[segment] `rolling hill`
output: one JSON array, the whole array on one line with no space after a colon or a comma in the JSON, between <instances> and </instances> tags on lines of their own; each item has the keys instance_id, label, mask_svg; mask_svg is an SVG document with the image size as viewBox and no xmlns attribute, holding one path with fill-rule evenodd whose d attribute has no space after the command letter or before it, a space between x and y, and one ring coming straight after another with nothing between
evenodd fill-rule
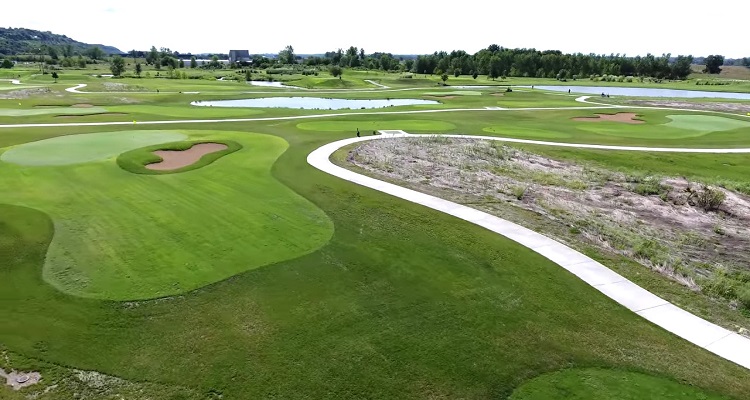
<instances>
[{"instance_id":1,"label":"rolling hill","mask_svg":"<svg viewBox=\"0 0 750 400\"><path fill-rule=\"evenodd\" d=\"M123 53L118 49L111 46L96 44L89 44L76 41L63 35L23 28L4 28L0 27L0 56L32 53L36 49L43 45L49 46L58 48L63 54L68 46L72 53L80 53L92 47L97 46L101 48L105 54L118 54Z\"/></svg>"}]
</instances>

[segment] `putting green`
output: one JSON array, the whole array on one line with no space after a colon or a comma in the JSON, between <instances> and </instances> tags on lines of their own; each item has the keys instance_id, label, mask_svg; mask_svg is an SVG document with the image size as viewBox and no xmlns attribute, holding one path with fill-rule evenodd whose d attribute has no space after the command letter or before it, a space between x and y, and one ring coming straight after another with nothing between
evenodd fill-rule
<instances>
[{"instance_id":1,"label":"putting green","mask_svg":"<svg viewBox=\"0 0 750 400\"><path fill-rule=\"evenodd\" d=\"M584 399L619 400L639 400L643 399L666 400L691 400L695 399L712 400L727 399L726 397L708 393L697 388L664 378L634 372L593 368L585 369L569 369L546 374L533 379L523 384L510 396L510 400Z\"/></svg>"},{"instance_id":2,"label":"putting green","mask_svg":"<svg viewBox=\"0 0 750 400\"><path fill-rule=\"evenodd\" d=\"M534 139L561 139L570 138L573 136L568 133L551 130L538 129L532 128L524 128L509 126L491 126L491 127L482 128L484 132L506 136Z\"/></svg>"},{"instance_id":3,"label":"putting green","mask_svg":"<svg viewBox=\"0 0 750 400\"><path fill-rule=\"evenodd\" d=\"M663 125L667 127L681 129L704 132L724 131L750 127L750 122L725 117L702 115L666 115L671 121Z\"/></svg>"},{"instance_id":4,"label":"putting green","mask_svg":"<svg viewBox=\"0 0 750 400\"><path fill-rule=\"evenodd\" d=\"M0 155L0 160L9 163L26 166L57 166L77 164L108 159L124 152L142 147L158 144L183 140L186 136L178 132L166 131L152 131L141 130L135 131L108 132L62 136L24 144L11 148Z\"/></svg>"},{"instance_id":5,"label":"putting green","mask_svg":"<svg viewBox=\"0 0 750 400\"><path fill-rule=\"evenodd\" d=\"M10 116L14 117L21 116L56 115L77 115L98 114L107 112L107 109L100 107L40 107L42 108L26 109L0 109L0 116Z\"/></svg>"},{"instance_id":6,"label":"putting green","mask_svg":"<svg viewBox=\"0 0 750 400\"><path fill-rule=\"evenodd\" d=\"M423 93L423 95L436 96L480 96L482 92L474 91L451 91L447 92L429 92Z\"/></svg>"},{"instance_id":7,"label":"putting green","mask_svg":"<svg viewBox=\"0 0 750 400\"><path fill-rule=\"evenodd\" d=\"M183 173L162 175L139 175L122 170L113 158L103 162L44 168L33 168L11 164L0 164L0 202L28 207L45 212L54 222L54 237L47 251L42 274L44 280L63 292L84 297L117 300L130 300L174 295L210 284L245 271L308 254L327 243L333 232L333 224L321 210L272 177L271 166L289 145L278 137L242 132L189 131L167 132L161 138L185 137L197 141L235 141L243 148L202 168Z\"/></svg>"},{"instance_id":8,"label":"putting green","mask_svg":"<svg viewBox=\"0 0 750 400\"><path fill-rule=\"evenodd\" d=\"M447 131L455 128L455 125L442 121L416 120L396 120L392 121L326 121L304 122L297 125L298 129L311 131L334 132L354 132L358 129L365 134L374 130L393 130L418 131L432 132L439 131Z\"/></svg>"}]
</instances>

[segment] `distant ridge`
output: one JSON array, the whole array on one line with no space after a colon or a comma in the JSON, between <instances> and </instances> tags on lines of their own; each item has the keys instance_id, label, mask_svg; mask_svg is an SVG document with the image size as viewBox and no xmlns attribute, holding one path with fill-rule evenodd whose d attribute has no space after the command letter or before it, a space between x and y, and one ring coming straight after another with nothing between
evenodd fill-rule
<instances>
[{"instance_id":1,"label":"distant ridge","mask_svg":"<svg viewBox=\"0 0 750 400\"><path fill-rule=\"evenodd\" d=\"M73 52L81 53L92 47L98 46L105 54L123 54L120 50L112 46L84 43L71 39L64 35L55 34L48 31L44 32L36 30L23 28L4 28L0 27L0 56L32 53L42 45L60 48L71 45Z\"/></svg>"}]
</instances>

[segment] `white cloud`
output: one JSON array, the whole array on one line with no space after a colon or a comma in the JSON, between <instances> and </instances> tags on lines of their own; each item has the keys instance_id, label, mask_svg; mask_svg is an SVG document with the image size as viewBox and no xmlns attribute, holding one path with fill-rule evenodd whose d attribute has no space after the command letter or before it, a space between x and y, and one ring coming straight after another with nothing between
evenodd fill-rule
<instances>
[{"instance_id":1,"label":"white cloud","mask_svg":"<svg viewBox=\"0 0 750 400\"><path fill-rule=\"evenodd\" d=\"M0 26L25 27L63 34L80 41L112 45L126 51L133 48L146 50L153 45L183 52L226 52L231 48L248 49L253 53L276 52L290 43L298 53L317 53L351 46L364 47L367 52L384 51L395 53L429 53L439 50L462 49L472 53L492 43L503 46L561 50L566 52L639 54L654 53L706 55L715 53L731 57L750 56L750 48L746 47L745 19L750 7L745 0L728 0L721 3L721 7L689 7L682 1L634 0L622 3L584 0L503 2L483 0L454 2L380 0L376 2L304 1L290 0L283 2L165 2L138 0L122 1L39 0L35 1L13 1L1 7Z\"/></svg>"}]
</instances>

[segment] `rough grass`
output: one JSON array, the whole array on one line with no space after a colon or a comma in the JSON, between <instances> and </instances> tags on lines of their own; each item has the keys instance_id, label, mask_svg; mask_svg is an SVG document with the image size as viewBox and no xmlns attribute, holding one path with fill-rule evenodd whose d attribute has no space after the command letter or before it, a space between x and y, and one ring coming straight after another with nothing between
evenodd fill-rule
<instances>
[{"instance_id":1,"label":"rough grass","mask_svg":"<svg viewBox=\"0 0 750 400\"><path fill-rule=\"evenodd\" d=\"M186 172L204 167L225 156L235 152L241 149L242 145L237 142L229 140L212 140L210 141L190 141L176 142L157 145L137 149L121 154L117 157L117 164L124 170L137 174L160 175ZM149 164L158 162L163 159L152 152L159 150L185 151L200 143L217 143L226 145L227 149L206 154L200 158L197 162L185 167L173 170L153 170L145 167Z\"/></svg>"},{"instance_id":2,"label":"rough grass","mask_svg":"<svg viewBox=\"0 0 750 400\"><path fill-rule=\"evenodd\" d=\"M546 219L546 225L538 230L579 248L594 246L601 251L629 257L694 291L704 290L704 294L734 301L739 297L737 288L745 284L741 277L750 275L745 265L748 261L747 221L750 217L750 199L739 194L676 178L665 178L652 173L613 170L600 166L558 161L491 141L449 138L437 135L370 141L350 150L347 160L371 174L465 204L482 208L492 204L513 204L519 208L531 211ZM718 265L725 265L732 274L720 281L732 291L715 290L713 269ZM490 212L503 217L509 216L507 208L490 207ZM728 329L737 330L734 323L708 317L713 321L725 325ZM549 227L554 225L570 227L553 233ZM514 219L524 225L525 219Z\"/></svg>"}]
</instances>

